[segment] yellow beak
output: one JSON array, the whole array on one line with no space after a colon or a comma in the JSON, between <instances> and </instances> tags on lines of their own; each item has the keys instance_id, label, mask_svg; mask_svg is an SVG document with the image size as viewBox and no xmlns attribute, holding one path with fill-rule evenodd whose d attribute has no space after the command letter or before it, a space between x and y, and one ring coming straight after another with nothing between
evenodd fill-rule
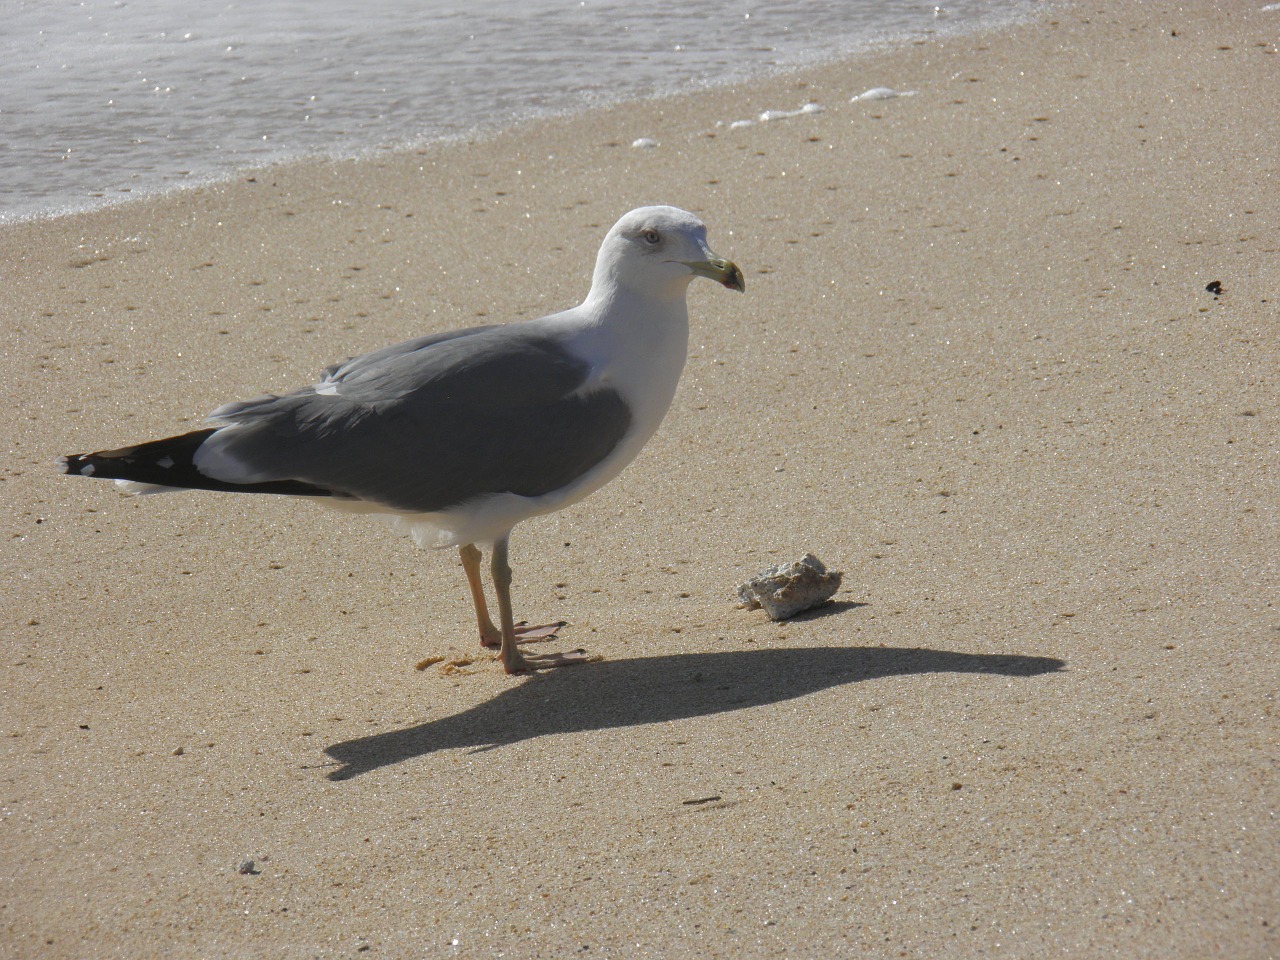
<instances>
[{"instance_id":1,"label":"yellow beak","mask_svg":"<svg viewBox=\"0 0 1280 960\"><path fill-rule=\"evenodd\" d=\"M731 261L717 257L711 257L706 260L698 261L680 261L689 268L697 275L711 279L729 288L744 293L745 287L744 279L740 269Z\"/></svg>"}]
</instances>

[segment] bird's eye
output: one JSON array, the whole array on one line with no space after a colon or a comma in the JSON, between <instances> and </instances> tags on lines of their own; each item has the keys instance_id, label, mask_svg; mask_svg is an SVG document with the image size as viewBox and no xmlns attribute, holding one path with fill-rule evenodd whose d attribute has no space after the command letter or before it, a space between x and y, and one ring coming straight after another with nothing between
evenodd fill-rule
<instances>
[{"instance_id":1,"label":"bird's eye","mask_svg":"<svg viewBox=\"0 0 1280 960\"><path fill-rule=\"evenodd\" d=\"M655 245L659 242L660 238L658 231L651 228L643 230L641 235L648 244Z\"/></svg>"}]
</instances>

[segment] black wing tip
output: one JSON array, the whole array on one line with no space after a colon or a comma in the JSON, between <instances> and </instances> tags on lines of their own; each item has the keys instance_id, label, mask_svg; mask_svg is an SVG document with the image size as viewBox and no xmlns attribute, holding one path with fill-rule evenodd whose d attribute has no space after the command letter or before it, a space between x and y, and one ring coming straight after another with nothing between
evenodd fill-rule
<instances>
[{"instance_id":1,"label":"black wing tip","mask_svg":"<svg viewBox=\"0 0 1280 960\"><path fill-rule=\"evenodd\" d=\"M198 441L213 431L207 430L145 445L89 454L61 456L55 461L63 474L100 479L124 480L160 488L201 490L345 499L352 499L349 495L300 480L288 479L240 484L205 476L190 462L189 449L186 457L161 465L160 461L172 451L180 456L182 452L169 446L175 441L189 443L193 437ZM144 446L152 448L144 458L135 457Z\"/></svg>"},{"instance_id":2,"label":"black wing tip","mask_svg":"<svg viewBox=\"0 0 1280 960\"><path fill-rule=\"evenodd\" d=\"M103 461L98 458L102 455L95 453L75 454L57 457L55 463L64 475L94 477L96 473L96 468L103 465Z\"/></svg>"},{"instance_id":3,"label":"black wing tip","mask_svg":"<svg viewBox=\"0 0 1280 960\"><path fill-rule=\"evenodd\" d=\"M60 469L60 473L68 475L82 475L82 470L87 464L84 463L85 459L84 455L73 454L73 455L60 456L56 458L55 463Z\"/></svg>"}]
</instances>

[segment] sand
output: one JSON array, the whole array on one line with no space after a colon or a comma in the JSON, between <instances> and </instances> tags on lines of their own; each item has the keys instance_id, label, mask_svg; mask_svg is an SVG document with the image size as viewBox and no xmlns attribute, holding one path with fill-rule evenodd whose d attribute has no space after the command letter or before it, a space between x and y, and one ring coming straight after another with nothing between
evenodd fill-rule
<instances>
[{"instance_id":1,"label":"sand","mask_svg":"<svg viewBox=\"0 0 1280 960\"><path fill-rule=\"evenodd\" d=\"M365 161L270 168L221 186L0 230L5 387L0 955L7 957L1272 957L1280 954L1277 724L1280 225L1277 12L1201 0L1173 5L1096 0L1004 32L878 52L767 81L527 125L495 136ZM533 316L578 302L600 237L621 212L645 202L677 203L704 216L715 248L745 269L747 295L696 284L689 366L667 423L630 470L588 501L518 528L512 545L519 615L572 621L561 641L604 656L599 664L513 679L479 653L455 554L425 554L380 524L289 501L200 494L129 499L107 484L57 476L54 457L180 432L221 402L307 383L324 364L421 332ZM811 550L845 577L833 604L782 625L732 605L739 581ZM826 111L730 131L728 122L810 101ZM849 103L876 85L919 92L908 99Z\"/></svg>"}]
</instances>

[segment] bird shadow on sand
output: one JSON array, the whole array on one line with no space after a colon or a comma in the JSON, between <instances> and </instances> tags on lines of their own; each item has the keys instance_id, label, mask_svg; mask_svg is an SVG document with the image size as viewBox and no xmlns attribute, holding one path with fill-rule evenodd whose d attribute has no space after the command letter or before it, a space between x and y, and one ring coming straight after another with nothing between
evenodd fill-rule
<instances>
[{"instance_id":1,"label":"bird shadow on sand","mask_svg":"<svg viewBox=\"0 0 1280 960\"><path fill-rule=\"evenodd\" d=\"M408 727L333 744L324 751L341 766L327 775L330 780L345 780L382 767L441 750L464 748L487 750L546 735L631 726L691 718L786 701L835 686L884 677L931 673L986 673L1003 676L1030 677L1061 670L1066 663L1054 658L1004 654L974 654L926 649L871 647L811 647L672 655L601 662L534 675L496 697L460 713Z\"/></svg>"}]
</instances>

